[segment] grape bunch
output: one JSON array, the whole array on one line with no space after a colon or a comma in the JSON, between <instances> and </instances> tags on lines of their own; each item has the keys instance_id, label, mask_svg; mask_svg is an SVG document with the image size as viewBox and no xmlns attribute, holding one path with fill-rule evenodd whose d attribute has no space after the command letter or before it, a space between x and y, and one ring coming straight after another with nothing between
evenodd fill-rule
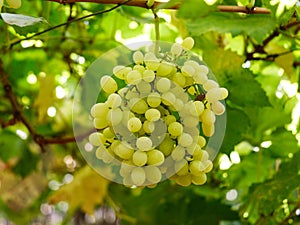
<instances>
[{"instance_id":1,"label":"grape bunch","mask_svg":"<svg viewBox=\"0 0 300 225\"><path fill-rule=\"evenodd\" d=\"M216 115L224 114L225 108L222 102L228 95L228 91L224 88L220 87L216 81L208 78L209 69L195 60L190 59L189 50L194 46L194 40L189 37L183 40L182 44L174 43L168 51L155 53L156 46L149 47L148 51L135 51L132 55L133 63L128 66L118 65L113 68L112 75L103 75L100 80L100 86L107 96L106 101L94 104L90 111L96 131L89 136L89 142L96 147L95 156L107 164L114 164L119 165L118 172L122 179L122 183L127 186L154 186L163 179L174 180L178 185L187 186L191 184L202 185L207 181L206 173L212 171L213 165L205 148L207 139L213 135L215 130Z\"/></svg>"}]
</instances>

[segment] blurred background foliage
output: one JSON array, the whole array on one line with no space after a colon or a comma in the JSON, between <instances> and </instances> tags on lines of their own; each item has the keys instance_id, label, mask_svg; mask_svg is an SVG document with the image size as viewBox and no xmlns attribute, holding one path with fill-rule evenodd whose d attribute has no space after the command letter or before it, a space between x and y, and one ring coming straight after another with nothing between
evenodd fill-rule
<instances>
[{"instance_id":1,"label":"blurred background foliage","mask_svg":"<svg viewBox=\"0 0 300 225\"><path fill-rule=\"evenodd\" d=\"M180 187L169 181L162 182L154 189L127 188L104 179L94 172L83 159L73 138L72 119L72 107L75 90L89 65L105 52L118 46L138 41L155 40L155 34L152 11L141 7L88 3L84 2L60 4L49 1L33 1L23 0L20 9L2 8L0 23L0 125L0 225L47 224L114 224L215 225L275 225L300 224L300 120L300 75L300 5L299 1L259 0L255 1L243 0L189 0L168 2L169 6L182 2L178 10L160 9L157 13L160 19L160 40L172 42L179 41L189 35L195 39L195 51L208 65L222 86L229 90L227 105L227 128L223 144L217 157L214 161L214 168L204 186ZM250 14L231 12L219 12L217 7L223 5L243 6L253 13L253 6L269 9L269 14ZM5 13L26 15L13 24ZM20 26L22 22L27 22L26 26Z\"/></svg>"}]
</instances>

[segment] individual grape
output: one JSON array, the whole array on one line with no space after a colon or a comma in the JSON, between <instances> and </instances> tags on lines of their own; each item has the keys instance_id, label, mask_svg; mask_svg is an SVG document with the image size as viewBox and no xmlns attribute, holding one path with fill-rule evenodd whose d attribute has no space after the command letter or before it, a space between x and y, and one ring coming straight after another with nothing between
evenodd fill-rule
<instances>
[{"instance_id":1,"label":"individual grape","mask_svg":"<svg viewBox=\"0 0 300 225\"><path fill-rule=\"evenodd\" d=\"M171 156L175 161L179 161L183 159L185 155L185 149L181 146L177 145L174 149L171 154Z\"/></svg>"},{"instance_id":2,"label":"individual grape","mask_svg":"<svg viewBox=\"0 0 300 225\"><path fill-rule=\"evenodd\" d=\"M151 82L155 79L155 73L151 70L145 70L142 75L142 79L146 82L150 83Z\"/></svg>"},{"instance_id":3,"label":"individual grape","mask_svg":"<svg viewBox=\"0 0 300 225\"><path fill-rule=\"evenodd\" d=\"M219 100L223 100L228 97L228 90L225 88L220 88L221 94L221 99Z\"/></svg>"},{"instance_id":4,"label":"individual grape","mask_svg":"<svg viewBox=\"0 0 300 225\"><path fill-rule=\"evenodd\" d=\"M183 77L183 74L179 72L176 72L171 78L173 82L174 82L180 86L182 87L185 85L186 79L184 75Z\"/></svg>"},{"instance_id":5,"label":"individual grape","mask_svg":"<svg viewBox=\"0 0 300 225\"><path fill-rule=\"evenodd\" d=\"M182 43L182 47L186 50L189 50L193 48L194 44L194 39L192 37L188 37L184 39Z\"/></svg>"},{"instance_id":6,"label":"individual grape","mask_svg":"<svg viewBox=\"0 0 300 225\"><path fill-rule=\"evenodd\" d=\"M204 123L210 125L214 124L216 120L216 118L214 112L213 112L209 109L204 109L204 110L200 117L203 124Z\"/></svg>"},{"instance_id":7,"label":"individual grape","mask_svg":"<svg viewBox=\"0 0 300 225\"><path fill-rule=\"evenodd\" d=\"M100 83L100 85L104 92L105 92L109 94L116 92L118 89L118 87L116 81L111 77L107 75L105 75L101 78Z\"/></svg>"},{"instance_id":8,"label":"individual grape","mask_svg":"<svg viewBox=\"0 0 300 225\"><path fill-rule=\"evenodd\" d=\"M209 159L209 155L207 151L198 149L194 152L193 157L195 160L205 161Z\"/></svg>"},{"instance_id":9,"label":"individual grape","mask_svg":"<svg viewBox=\"0 0 300 225\"><path fill-rule=\"evenodd\" d=\"M209 102L213 103L211 102L215 102L221 99L222 98L221 93L221 92L220 88L213 88L209 90L206 94L206 98Z\"/></svg>"},{"instance_id":10,"label":"individual grape","mask_svg":"<svg viewBox=\"0 0 300 225\"><path fill-rule=\"evenodd\" d=\"M144 166L147 162L148 158L147 153L143 151L138 150L134 152L132 156L132 162L135 164L133 165L140 166Z\"/></svg>"},{"instance_id":11,"label":"individual grape","mask_svg":"<svg viewBox=\"0 0 300 225\"><path fill-rule=\"evenodd\" d=\"M114 149L114 153L118 156L123 159L130 159L132 156L134 152L134 150L128 146L128 145L124 143L121 143L117 145Z\"/></svg>"},{"instance_id":12,"label":"individual grape","mask_svg":"<svg viewBox=\"0 0 300 225\"><path fill-rule=\"evenodd\" d=\"M95 152L95 154L96 158L102 160L103 158L104 152L105 154L106 150L104 146L101 146L97 148Z\"/></svg>"},{"instance_id":13,"label":"individual grape","mask_svg":"<svg viewBox=\"0 0 300 225\"><path fill-rule=\"evenodd\" d=\"M160 182L160 181L162 177L161 172L159 168L155 166L147 166L146 168L145 166L146 179L150 182L155 184L159 182Z\"/></svg>"},{"instance_id":14,"label":"individual grape","mask_svg":"<svg viewBox=\"0 0 300 225\"><path fill-rule=\"evenodd\" d=\"M90 143L94 146L99 146L103 145L106 141L105 138L102 133L99 132L95 132L89 135L89 143Z\"/></svg>"},{"instance_id":15,"label":"individual grape","mask_svg":"<svg viewBox=\"0 0 300 225\"><path fill-rule=\"evenodd\" d=\"M205 136L210 137L214 134L215 129L214 124L208 124L202 123L202 130Z\"/></svg>"},{"instance_id":16,"label":"individual grape","mask_svg":"<svg viewBox=\"0 0 300 225\"><path fill-rule=\"evenodd\" d=\"M114 132L112 131L110 127L108 127L103 130L103 134L106 139L113 139L115 136Z\"/></svg>"},{"instance_id":17,"label":"individual grape","mask_svg":"<svg viewBox=\"0 0 300 225\"><path fill-rule=\"evenodd\" d=\"M119 172L121 176L125 177L131 174L132 169L135 167L130 160L123 160L121 163Z\"/></svg>"},{"instance_id":18,"label":"individual grape","mask_svg":"<svg viewBox=\"0 0 300 225\"><path fill-rule=\"evenodd\" d=\"M185 127L190 127L188 128L195 127L198 125L199 121L199 119L198 118L194 116L189 116L187 115L183 117L183 122L182 122Z\"/></svg>"},{"instance_id":19,"label":"individual grape","mask_svg":"<svg viewBox=\"0 0 300 225\"><path fill-rule=\"evenodd\" d=\"M120 65L118 65L114 67L113 70L113 74L118 78L122 80L124 80L127 74L131 71L133 70L129 67L127 67Z\"/></svg>"},{"instance_id":20,"label":"individual grape","mask_svg":"<svg viewBox=\"0 0 300 225\"><path fill-rule=\"evenodd\" d=\"M197 149L201 150L201 148L197 143L193 142L191 146L190 144L190 146L186 148L186 152L191 155L193 155Z\"/></svg>"},{"instance_id":21,"label":"individual grape","mask_svg":"<svg viewBox=\"0 0 300 225\"><path fill-rule=\"evenodd\" d=\"M138 186L142 186L146 179L146 175L145 170L141 167L135 167L131 172L131 179L134 185Z\"/></svg>"},{"instance_id":22,"label":"individual grape","mask_svg":"<svg viewBox=\"0 0 300 225\"><path fill-rule=\"evenodd\" d=\"M189 166L189 170L191 174L197 176L202 174L200 173L203 173L206 168L205 164L201 161L197 160L193 160L195 161L190 162Z\"/></svg>"},{"instance_id":23,"label":"individual grape","mask_svg":"<svg viewBox=\"0 0 300 225\"><path fill-rule=\"evenodd\" d=\"M107 100L106 102L107 106L113 109L117 108L117 107L121 106L122 100L121 96L119 94L113 93L109 95Z\"/></svg>"},{"instance_id":24,"label":"individual grape","mask_svg":"<svg viewBox=\"0 0 300 225\"><path fill-rule=\"evenodd\" d=\"M194 101L193 103L197 113L197 116L201 116L201 115L203 112L205 107L203 103L204 102L198 101Z\"/></svg>"},{"instance_id":25,"label":"individual grape","mask_svg":"<svg viewBox=\"0 0 300 225\"><path fill-rule=\"evenodd\" d=\"M212 161L208 160L204 160L206 161L203 161L204 167L205 165L205 170L204 171L205 173L209 173L213 168L213 164Z\"/></svg>"},{"instance_id":26,"label":"individual grape","mask_svg":"<svg viewBox=\"0 0 300 225\"><path fill-rule=\"evenodd\" d=\"M96 118L106 118L107 114L109 110L109 108L106 103L97 103L93 105L90 111L91 115Z\"/></svg>"},{"instance_id":27,"label":"individual grape","mask_svg":"<svg viewBox=\"0 0 300 225\"><path fill-rule=\"evenodd\" d=\"M183 67L182 65L181 72L182 74L187 77L193 77L195 73L195 69L191 66L189 65L184 65Z\"/></svg>"},{"instance_id":28,"label":"individual grape","mask_svg":"<svg viewBox=\"0 0 300 225\"><path fill-rule=\"evenodd\" d=\"M164 93L163 93L161 97L162 99L162 103L168 106L174 105L176 100L176 99L175 95L171 92L166 92Z\"/></svg>"},{"instance_id":29,"label":"individual grape","mask_svg":"<svg viewBox=\"0 0 300 225\"><path fill-rule=\"evenodd\" d=\"M158 107L161 103L161 98L160 94L156 92L153 92L149 94L147 98L147 102L149 106L154 108Z\"/></svg>"},{"instance_id":30,"label":"individual grape","mask_svg":"<svg viewBox=\"0 0 300 225\"><path fill-rule=\"evenodd\" d=\"M177 137L181 135L183 131L183 126L178 122L172 122L172 123L168 125L168 132L173 136Z\"/></svg>"},{"instance_id":31,"label":"individual grape","mask_svg":"<svg viewBox=\"0 0 300 225\"><path fill-rule=\"evenodd\" d=\"M209 71L208 67L204 65L200 65L198 69L198 72L202 74L206 75L210 72Z\"/></svg>"},{"instance_id":32,"label":"individual grape","mask_svg":"<svg viewBox=\"0 0 300 225\"><path fill-rule=\"evenodd\" d=\"M157 67L156 73L158 76L165 77L171 74L172 72L172 70L173 72L175 68L174 64L170 63L163 61L165 62L162 62L160 63L158 69Z\"/></svg>"},{"instance_id":33,"label":"individual grape","mask_svg":"<svg viewBox=\"0 0 300 225\"><path fill-rule=\"evenodd\" d=\"M176 122L176 117L173 115L168 115L163 118L165 122L165 123L167 126L173 122Z\"/></svg>"},{"instance_id":34,"label":"individual grape","mask_svg":"<svg viewBox=\"0 0 300 225\"><path fill-rule=\"evenodd\" d=\"M155 124L152 122L147 120L145 121L144 122L142 126L144 131L149 134L153 132L155 128Z\"/></svg>"},{"instance_id":35,"label":"individual grape","mask_svg":"<svg viewBox=\"0 0 300 225\"><path fill-rule=\"evenodd\" d=\"M126 81L128 84L132 84L135 85L139 83L141 81L142 77L141 73L140 72L136 70L133 70L127 74L126 77Z\"/></svg>"},{"instance_id":36,"label":"individual grape","mask_svg":"<svg viewBox=\"0 0 300 225\"><path fill-rule=\"evenodd\" d=\"M133 132L137 132L141 129L142 125L142 123L140 119L136 117L132 117L134 118L130 118L128 121L127 126L129 131Z\"/></svg>"},{"instance_id":37,"label":"individual grape","mask_svg":"<svg viewBox=\"0 0 300 225\"><path fill-rule=\"evenodd\" d=\"M183 159L179 161L176 161L174 166L175 168L176 174L180 176L183 176L189 173L189 169L188 162L184 159Z\"/></svg>"},{"instance_id":38,"label":"individual grape","mask_svg":"<svg viewBox=\"0 0 300 225\"><path fill-rule=\"evenodd\" d=\"M143 81L139 83L136 86L137 89L141 96L148 96L149 92L150 93L152 89L151 84Z\"/></svg>"},{"instance_id":39,"label":"individual grape","mask_svg":"<svg viewBox=\"0 0 300 225\"><path fill-rule=\"evenodd\" d=\"M136 65L131 69L134 70L139 71L141 74L142 75L145 70L145 67L141 65Z\"/></svg>"},{"instance_id":40,"label":"individual grape","mask_svg":"<svg viewBox=\"0 0 300 225\"><path fill-rule=\"evenodd\" d=\"M108 112L107 116L107 120L110 125L115 126L119 124L122 120L123 116L123 113L120 108L115 108L117 109L110 109Z\"/></svg>"},{"instance_id":41,"label":"individual grape","mask_svg":"<svg viewBox=\"0 0 300 225\"><path fill-rule=\"evenodd\" d=\"M153 122L159 120L161 116L160 111L156 109L152 108L150 109L148 109L145 113L145 117L148 121L152 121Z\"/></svg>"},{"instance_id":42,"label":"individual grape","mask_svg":"<svg viewBox=\"0 0 300 225\"><path fill-rule=\"evenodd\" d=\"M222 115L225 111L225 107L221 102L217 101L216 102L212 102L211 106L211 110L217 115Z\"/></svg>"},{"instance_id":43,"label":"individual grape","mask_svg":"<svg viewBox=\"0 0 300 225\"><path fill-rule=\"evenodd\" d=\"M10 8L12 8L16 9L21 7L21 0L6 0L6 1Z\"/></svg>"},{"instance_id":44,"label":"individual grape","mask_svg":"<svg viewBox=\"0 0 300 225\"><path fill-rule=\"evenodd\" d=\"M141 137L139 137L136 141L136 145L139 150L144 151L148 151L152 149L152 141L149 137L143 136Z\"/></svg>"},{"instance_id":45,"label":"individual grape","mask_svg":"<svg viewBox=\"0 0 300 225\"><path fill-rule=\"evenodd\" d=\"M96 118L93 120L93 124L96 129L102 129L106 128L109 124L107 119L106 118L106 117L102 118Z\"/></svg>"},{"instance_id":46,"label":"individual grape","mask_svg":"<svg viewBox=\"0 0 300 225\"><path fill-rule=\"evenodd\" d=\"M187 90L190 95L196 95L197 94L197 90L196 90L195 86L192 86L187 89Z\"/></svg>"},{"instance_id":47,"label":"individual grape","mask_svg":"<svg viewBox=\"0 0 300 225\"><path fill-rule=\"evenodd\" d=\"M171 81L167 78L162 78L158 80L157 80L156 84L156 88L159 92L163 93L168 91L170 89L171 85Z\"/></svg>"},{"instance_id":48,"label":"individual grape","mask_svg":"<svg viewBox=\"0 0 300 225\"><path fill-rule=\"evenodd\" d=\"M188 116L190 116L190 115L196 118L197 116L198 118L198 113L194 103L193 101L189 101L186 105L184 113Z\"/></svg>"},{"instance_id":49,"label":"individual grape","mask_svg":"<svg viewBox=\"0 0 300 225\"><path fill-rule=\"evenodd\" d=\"M171 46L171 50L170 50L172 54L172 55L176 57L181 55L183 49L181 44L175 43Z\"/></svg>"},{"instance_id":50,"label":"individual grape","mask_svg":"<svg viewBox=\"0 0 300 225\"><path fill-rule=\"evenodd\" d=\"M178 138L178 144L179 144L184 147L188 147L188 146L192 145L193 141L193 139L191 135L187 133L182 133Z\"/></svg>"},{"instance_id":51,"label":"individual grape","mask_svg":"<svg viewBox=\"0 0 300 225\"><path fill-rule=\"evenodd\" d=\"M190 185L191 185L192 180L192 176L189 174L188 174L184 176L178 176L175 181L176 181L177 184L182 186L186 187Z\"/></svg>"},{"instance_id":52,"label":"individual grape","mask_svg":"<svg viewBox=\"0 0 300 225\"><path fill-rule=\"evenodd\" d=\"M196 176L192 176L192 179L191 180L193 184L198 185L202 185L207 181L207 177L205 173L202 173Z\"/></svg>"},{"instance_id":53,"label":"individual grape","mask_svg":"<svg viewBox=\"0 0 300 225\"><path fill-rule=\"evenodd\" d=\"M162 164L163 164L163 163L165 159L164 155L161 151L154 149L155 150L151 150L147 152L148 157L147 164L149 165L158 166Z\"/></svg>"},{"instance_id":54,"label":"individual grape","mask_svg":"<svg viewBox=\"0 0 300 225\"><path fill-rule=\"evenodd\" d=\"M160 64L160 63L159 59L157 59L154 53L150 52L149 52L144 55L144 62L148 70L156 71L158 68Z\"/></svg>"},{"instance_id":55,"label":"individual grape","mask_svg":"<svg viewBox=\"0 0 300 225\"><path fill-rule=\"evenodd\" d=\"M195 73L193 78L196 84L200 84L202 85L207 82L208 78L206 74L197 72L198 73Z\"/></svg>"},{"instance_id":56,"label":"individual grape","mask_svg":"<svg viewBox=\"0 0 300 225\"><path fill-rule=\"evenodd\" d=\"M206 139L202 136L198 136L198 140L197 141L198 145L202 148L206 145Z\"/></svg>"},{"instance_id":57,"label":"individual grape","mask_svg":"<svg viewBox=\"0 0 300 225\"><path fill-rule=\"evenodd\" d=\"M131 99L129 102L129 106L130 106L132 111L139 114L144 114L148 109L148 105L145 101L144 99Z\"/></svg>"},{"instance_id":58,"label":"individual grape","mask_svg":"<svg viewBox=\"0 0 300 225\"><path fill-rule=\"evenodd\" d=\"M177 111L179 112L184 109L184 105L185 106L182 100L177 98L176 99L173 105L170 106L173 111Z\"/></svg>"},{"instance_id":59,"label":"individual grape","mask_svg":"<svg viewBox=\"0 0 300 225\"><path fill-rule=\"evenodd\" d=\"M132 102L137 101L138 101L139 97L140 98L139 94L135 88L134 89L132 88L128 90L125 96L126 99Z\"/></svg>"},{"instance_id":60,"label":"individual grape","mask_svg":"<svg viewBox=\"0 0 300 225\"><path fill-rule=\"evenodd\" d=\"M219 85L216 81L212 80L207 80L203 85L203 87L205 91L209 91L211 89L220 87L219 86Z\"/></svg>"},{"instance_id":61,"label":"individual grape","mask_svg":"<svg viewBox=\"0 0 300 225\"><path fill-rule=\"evenodd\" d=\"M133 53L133 61L137 64L142 64L144 59L144 56L142 52L141 51L137 51Z\"/></svg>"},{"instance_id":62,"label":"individual grape","mask_svg":"<svg viewBox=\"0 0 300 225\"><path fill-rule=\"evenodd\" d=\"M173 139L168 136L165 136L164 140L162 141L158 147L158 148L165 156L169 156L174 148L174 143Z\"/></svg>"}]
</instances>

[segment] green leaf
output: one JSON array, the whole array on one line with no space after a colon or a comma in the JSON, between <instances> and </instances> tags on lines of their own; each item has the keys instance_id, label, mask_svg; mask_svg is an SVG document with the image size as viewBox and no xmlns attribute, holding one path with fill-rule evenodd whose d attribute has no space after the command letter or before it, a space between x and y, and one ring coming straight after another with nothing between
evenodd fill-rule
<instances>
[{"instance_id":1,"label":"green leaf","mask_svg":"<svg viewBox=\"0 0 300 225\"><path fill-rule=\"evenodd\" d=\"M17 165L13 168L13 171L17 174L22 175L20 176L24 177L28 175L35 170L40 158L39 155L33 153L27 148L22 151L22 152L20 156L20 160L19 160Z\"/></svg>"},{"instance_id":2,"label":"green leaf","mask_svg":"<svg viewBox=\"0 0 300 225\"><path fill-rule=\"evenodd\" d=\"M216 5L208 5L205 0L187 0L183 1L181 6L178 11L178 15L179 17L191 20L198 20L199 18L199 17L208 15L210 12L214 11L218 10L217 9Z\"/></svg>"},{"instance_id":3,"label":"green leaf","mask_svg":"<svg viewBox=\"0 0 300 225\"><path fill-rule=\"evenodd\" d=\"M262 44L263 40L276 28L276 21L269 15L251 15L241 16L236 14L230 13L216 13L212 12L205 16L201 16L196 20L187 22L187 27L191 34L198 36L204 33L211 31L216 31L219 33L223 33L230 32L234 36L241 34L245 34L249 36L255 40L258 44Z\"/></svg>"}]
</instances>

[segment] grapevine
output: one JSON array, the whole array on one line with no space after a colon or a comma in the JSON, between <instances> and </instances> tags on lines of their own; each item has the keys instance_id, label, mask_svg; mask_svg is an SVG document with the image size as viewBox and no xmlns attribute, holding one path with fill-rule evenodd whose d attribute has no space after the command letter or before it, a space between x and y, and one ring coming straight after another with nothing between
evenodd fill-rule
<instances>
[{"instance_id":1,"label":"grapevine","mask_svg":"<svg viewBox=\"0 0 300 225\"><path fill-rule=\"evenodd\" d=\"M165 179L174 180L178 185L187 186L191 184L200 185L204 184L207 179L206 174L212 170L213 164L205 148L208 138L214 136L216 117L225 113L225 107L222 101L229 95L226 88L220 87L218 83L208 77L209 70L207 66L199 63L191 57L190 51L193 47L194 41L190 36L181 43L174 43L169 50L164 51L160 49L158 53L154 51L155 46L150 46L146 51L138 50L132 54L133 63L129 65L118 65L113 68L112 75L106 75L102 76L99 83L102 91L107 95L106 101L94 104L90 111L96 131L89 136L89 141L96 149L95 154L98 160L108 164L114 163L119 165L118 173L122 178L122 183L127 186L152 186Z\"/></svg>"}]
</instances>

